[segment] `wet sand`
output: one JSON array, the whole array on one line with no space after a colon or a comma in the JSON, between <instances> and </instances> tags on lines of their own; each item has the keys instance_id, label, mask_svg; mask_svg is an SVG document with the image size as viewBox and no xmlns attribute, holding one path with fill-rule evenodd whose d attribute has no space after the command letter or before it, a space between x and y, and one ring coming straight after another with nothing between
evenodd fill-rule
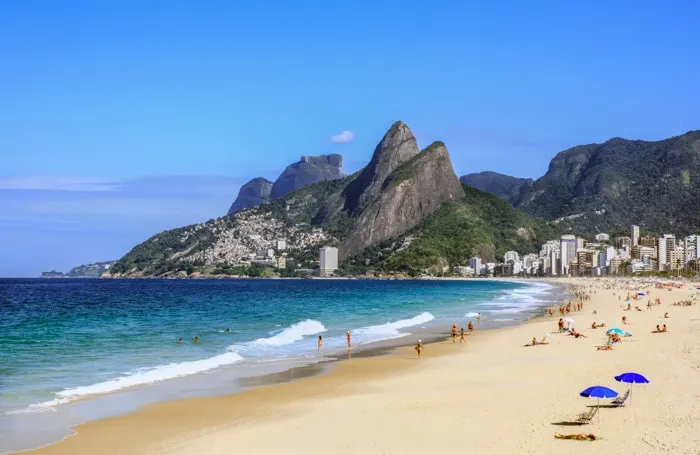
<instances>
[{"instance_id":1,"label":"wet sand","mask_svg":"<svg viewBox=\"0 0 700 455\"><path fill-rule=\"evenodd\" d=\"M299 372L300 379L283 384L263 385L235 395L173 401L152 405L130 415L91 422L77 427L77 435L30 454L187 454L271 453L395 454L456 453L549 453L562 450L568 453L698 453L700 442L700 315L699 307L668 307L671 301L685 299L695 293L694 286L671 291L652 289L650 298L661 297L663 304L648 311L622 311L616 292L626 294L622 280L615 281L618 291L604 289L612 280L571 280L597 291L581 313L573 312L574 327L589 338L579 338L553 333L547 346L522 347L534 337L540 339L548 332L556 332L556 318L540 318L527 324L486 332L478 330L461 346L448 340L429 344L419 362L412 347L399 348L384 356L360 356L334 364L327 374L308 377L309 372ZM600 409L600 421L581 428L572 424L576 416L597 402L580 397L577 393L590 385L605 385L623 393L628 386L615 382L612 377L626 371L644 372L652 384L635 386L632 404L620 409ZM610 351L595 350L605 341L605 329L590 329L592 321L619 327L622 314L628 316L627 330L635 335ZM604 439L594 442L560 441L553 434L593 432ZM650 334L658 323L669 325L669 333ZM663 312L669 312L670 319L663 319Z\"/></svg>"}]
</instances>

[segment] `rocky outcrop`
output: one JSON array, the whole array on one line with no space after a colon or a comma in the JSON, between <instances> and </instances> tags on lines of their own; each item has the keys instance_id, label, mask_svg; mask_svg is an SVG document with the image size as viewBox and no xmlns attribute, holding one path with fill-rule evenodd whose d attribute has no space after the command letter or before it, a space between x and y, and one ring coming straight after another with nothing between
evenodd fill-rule
<instances>
[{"instance_id":1,"label":"rocky outcrop","mask_svg":"<svg viewBox=\"0 0 700 455\"><path fill-rule=\"evenodd\" d=\"M273 184L265 178L259 177L251 180L242 186L236 199L231 206L228 212L229 215L245 209L259 205L270 201L271 197L271 192Z\"/></svg>"},{"instance_id":2,"label":"rocky outcrop","mask_svg":"<svg viewBox=\"0 0 700 455\"><path fill-rule=\"evenodd\" d=\"M356 179L351 182L343 193L345 203L344 208L349 214L355 214L359 212L378 196L382 189L383 183L395 169L415 156L420 152L416 139L410 129L402 121L396 121L376 147L370 162L360 173Z\"/></svg>"},{"instance_id":3,"label":"rocky outcrop","mask_svg":"<svg viewBox=\"0 0 700 455\"><path fill-rule=\"evenodd\" d=\"M378 148L380 154L374 153L373 162L385 163L394 168L386 175L385 166L379 165L374 167L376 174L369 176L366 180L368 186L362 190L362 194L375 192L376 196L358 215L354 227L340 248L340 258L347 258L360 252L367 247L398 236L417 226L423 218L435 212L445 201L463 198L465 193L455 173L447 150L443 143L437 142L418 154L412 154L413 136L405 125L401 124L397 128L404 131L397 136L407 140L396 141L394 147ZM386 157L381 156L382 151L390 155Z\"/></svg>"},{"instance_id":4,"label":"rocky outcrop","mask_svg":"<svg viewBox=\"0 0 700 455\"><path fill-rule=\"evenodd\" d=\"M474 173L465 175L459 178L461 183L495 195L507 201L513 205L517 204L522 194L528 190L534 181L533 179L525 178L519 178L485 170L484 172Z\"/></svg>"},{"instance_id":5,"label":"rocky outcrop","mask_svg":"<svg viewBox=\"0 0 700 455\"><path fill-rule=\"evenodd\" d=\"M329 154L331 155L309 156L302 156L300 161L290 165L285 169L272 186L271 193L271 199L275 199L283 197L289 193L304 187L321 181L338 179L343 177L342 168L342 156L338 154Z\"/></svg>"}]
</instances>

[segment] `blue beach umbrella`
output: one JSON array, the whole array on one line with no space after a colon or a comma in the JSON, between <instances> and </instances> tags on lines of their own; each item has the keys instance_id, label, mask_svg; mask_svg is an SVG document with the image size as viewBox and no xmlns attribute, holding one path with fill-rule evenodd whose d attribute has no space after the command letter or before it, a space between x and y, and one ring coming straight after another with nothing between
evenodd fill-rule
<instances>
[{"instance_id":1,"label":"blue beach umbrella","mask_svg":"<svg viewBox=\"0 0 700 455\"><path fill-rule=\"evenodd\" d=\"M623 330L618 328L611 328L605 333L608 334L617 334L621 336L625 336L626 334L627 333Z\"/></svg>"},{"instance_id":2,"label":"blue beach umbrella","mask_svg":"<svg viewBox=\"0 0 700 455\"><path fill-rule=\"evenodd\" d=\"M647 378L640 374L632 372L627 372L614 377L615 380L619 382L626 383L630 384L630 406L631 402L632 384L645 384L650 382Z\"/></svg>"},{"instance_id":3,"label":"blue beach umbrella","mask_svg":"<svg viewBox=\"0 0 700 455\"><path fill-rule=\"evenodd\" d=\"M598 398L598 410L600 406L600 399L603 398L603 399L614 398L618 396L617 392L607 387L603 386L592 386L580 392L580 396L588 398ZM598 420L600 423L600 412L598 412Z\"/></svg>"}]
</instances>

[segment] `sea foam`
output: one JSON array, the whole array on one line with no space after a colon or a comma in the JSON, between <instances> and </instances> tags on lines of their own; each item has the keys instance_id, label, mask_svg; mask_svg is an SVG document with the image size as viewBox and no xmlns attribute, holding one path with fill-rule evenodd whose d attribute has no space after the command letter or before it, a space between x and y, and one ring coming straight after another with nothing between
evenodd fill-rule
<instances>
[{"instance_id":1,"label":"sea foam","mask_svg":"<svg viewBox=\"0 0 700 455\"><path fill-rule=\"evenodd\" d=\"M373 342L397 338L409 335L409 333L402 333L398 330L420 325L431 321L436 318L429 312L424 312L414 317L383 324L364 327L353 331L353 334L360 338L362 342Z\"/></svg>"},{"instance_id":2,"label":"sea foam","mask_svg":"<svg viewBox=\"0 0 700 455\"><path fill-rule=\"evenodd\" d=\"M50 406L64 403L88 396L110 393L127 388L154 383L169 379L200 373L226 365L234 364L245 360L242 356L234 352L228 352L199 360L162 365L143 371L129 373L114 379L89 385L66 389L55 394L56 399L39 405Z\"/></svg>"},{"instance_id":3,"label":"sea foam","mask_svg":"<svg viewBox=\"0 0 700 455\"><path fill-rule=\"evenodd\" d=\"M268 338L260 338L250 343L253 344L269 346L284 346L302 340L305 336L314 335L325 332L326 329L321 322L312 319L308 319L294 324L284 329L278 333Z\"/></svg>"}]
</instances>

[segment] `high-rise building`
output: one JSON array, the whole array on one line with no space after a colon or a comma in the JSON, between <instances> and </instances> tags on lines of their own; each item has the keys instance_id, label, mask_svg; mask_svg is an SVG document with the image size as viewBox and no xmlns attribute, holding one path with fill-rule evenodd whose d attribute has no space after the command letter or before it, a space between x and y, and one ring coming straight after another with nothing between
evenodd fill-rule
<instances>
[{"instance_id":1,"label":"high-rise building","mask_svg":"<svg viewBox=\"0 0 700 455\"><path fill-rule=\"evenodd\" d=\"M700 259L700 236L696 235L692 235L685 237L684 241L685 259L685 263L686 263Z\"/></svg>"},{"instance_id":2,"label":"high-rise building","mask_svg":"<svg viewBox=\"0 0 700 455\"><path fill-rule=\"evenodd\" d=\"M482 262L481 258L477 257L472 257L470 260L470 266L473 270L474 268L474 273L477 275L481 274L482 268Z\"/></svg>"},{"instance_id":3,"label":"high-rise building","mask_svg":"<svg viewBox=\"0 0 700 455\"><path fill-rule=\"evenodd\" d=\"M282 251L286 250L286 240L284 239L279 239L276 241L277 245L277 249L278 251Z\"/></svg>"},{"instance_id":4,"label":"high-rise building","mask_svg":"<svg viewBox=\"0 0 700 455\"><path fill-rule=\"evenodd\" d=\"M660 238L658 240L657 247L658 263L658 267L659 271L665 271L670 269L672 257L671 257L676 248L675 236L670 234L665 234Z\"/></svg>"},{"instance_id":5,"label":"high-rise building","mask_svg":"<svg viewBox=\"0 0 700 455\"><path fill-rule=\"evenodd\" d=\"M329 275L336 271L338 267L338 249L334 247L324 247L320 249L320 275L325 276Z\"/></svg>"},{"instance_id":6,"label":"high-rise building","mask_svg":"<svg viewBox=\"0 0 700 455\"><path fill-rule=\"evenodd\" d=\"M563 275L569 274L570 272L569 268L571 263L576 261L577 241L576 237L573 235L562 235L560 241L560 254L561 260L560 273Z\"/></svg>"},{"instance_id":7,"label":"high-rise building","mask_svg":"<svg viewBox=\"0 0 700 455\"><path fill-rule=\"evenodd\" d=\"M639 226L635 225L631 225L631 234L632 246L634 246L638 245L639 241L640 233Z\"/></svg>"},{"instance_id":8,"label":"high-rise building","mask_svg":"<svg viewBox=\"0 0 700 455\"><path fill-rule=\"evenodd\" d=\"M670 253L669 258L668 270L671 270L675 271L680 270L684 268L684 248L680 246L676 246Z\"/></svg>"},{"instance_id":9,"label":"high-rise building","mask_svg":"<svg viewBox=\"0 0 700 455\"><path fill-rule=\"evenodd\" d=\"M632 239L629 237L621 236L623 237L617 237L615 240L615 245L619 248L631 247L632 245Z\"/></svg>"}]
</instances>

